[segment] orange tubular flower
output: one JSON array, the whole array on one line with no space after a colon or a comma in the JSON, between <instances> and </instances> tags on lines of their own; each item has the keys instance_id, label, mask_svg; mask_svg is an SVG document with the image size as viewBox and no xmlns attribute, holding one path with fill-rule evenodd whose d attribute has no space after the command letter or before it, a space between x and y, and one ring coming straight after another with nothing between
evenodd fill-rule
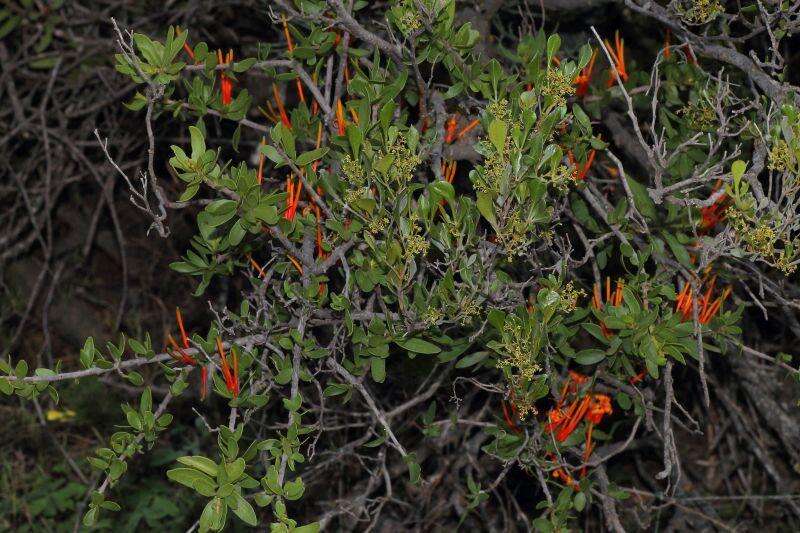
<instances>
[{"instance_id":1,"label":"orange tubular flower","mask_svg":"<svg viewBox=\"0 0 800 533\"><path fill-rule=\"evenodd\" d=\"M606 297L605 304L608 305L619 306L622 301L622 292L624 285L620 280L617 281L615 290L612 297L611 285L611 281L610 277L606 277ZM600 285L598 282L593 289L593 307L598 310L604 305ZM602 321L600 321L600 326L603 334L606 338L610 338L613 336L613 332L608 329Z\"/></svg>"},{"instance_id":2,"label":"orange tubular flower","mask_svg":"<svg viewBox=\"0 0 800 533\"><path fill-rule=\"evenodd\" d=\"M586 440L583 458L584 465L581 471L581 477L585 477L587 468L586 464L594 449L592 438L593 427L601 422L603 417L613 413L610 397L604 394L593 394L590 398L590 404L585 417L587 421Z\"/></svg>"},{"instance_id":3,"label":"orange tubular flower","mask_svg":"<svg viewBox=\"0 0 800 533\"><path fill-rule=\"evenodd\" d=\"M564 442L584 420L587 424L586 429L586 442L583 457L584 465L581 472L582 477L586 475L586 464L594 448L592 434L594 426L602 422L604 417L613 413L610 396L603 394L588 393L584 398L576 397L565 411L561 406L568 396L577 396L579 392L579 386L585 383L590 378L579 373L570 371L569 376L561 392L561 397L556 405L548 414L549 421L544 430L554 435L555 439L559 442ZM554 477L560 478L570 486L572 478L560 469L553 473ZM610 294L610 283L607 290ZM615 302L619 299L615 294ZM595 292L600 292L598 287ZM621 294L621 288L617 291Z\"/></svg>"},{"instance_id":4,"label":"orange tubular flower","mask_svg":"<svg viewBox=\"0 0 800 533\"><path fill-rule=\"evenodd\" d=\"M463 137L473 129L479 125L480 121L479 119L475 119L466 126L459 131L454 140L459 140Z\"/></svg>"},{"instance_id":5,"label":"orange tubular flower","mask_svg":"<svg viewBox=\"0 0 800 533\"><path fill-rule=\"evenodd\" d=\"M568 373L568 378L565 382L560 394L561 397L556 406L556 409L560 409L567 395L573 395L578 393L578 388L588 381L589 377L574 371L569 370Z\"/></svg>"},{"instance_id":6,"label":"orange tubular flower","mask_svg":"<svg viewBox=\"0 0 800 533\"><path fill-rule=\"evenodd\" d=\"M349 110L351 115L353 119L353 123L357 125L359 124L359 117L357 112L352 106Z\"/></svg>"},{"instance_id":7,"label":"orange tubular flower","mask_svg":"<svg viewBox=\"0 0 800 533\"><path fill-rule=\"evenodd\" d=\"M302 266L298 260L294 257L290 255L287 255L288 258L293 265L296 269L301 275L303 274L303 270Z\"/></svg>"},{"instance_id":8,"label":"orange tubular flower","mask_svg":"<svg viewBox=\"0 0 800 533\"><path fill-rule=\"evenodd\" d=\"M181 335L182 342L184 345L184 347L188 349L190 345L188 337L185 331L184 325L180 308L176 307L176 321L179 327Z\"/></svg>"},{"instance_id":9,"label":"orange tubular flower","mask_svg":"<svg viewBox=\"0 0 800 533\"><path fill-rule=\"evenodd\" d=\"M316 116L318 114L319 108L319 104L316 99L313 99L311 107L311 112L312 116ZM312 76L312 81L315 86L317 83L317 72L314 72Z\"/></svg>"},{"instance_id":10,"label":"orange tubular flower","mask_svg":"<svg viewBox=\"0 0 800 533\"><path fill-rule=\"evenodd\" d=\"M565 411L562 406L567 397L577 395L580 387L589 380L588 376L573 371L569 371L568 376L561 391L559 400L554 408L550 412L548 416L550 421L546 428L547 432L552 432L560 430L556 438L560 441L565 440L577 425L582 416L581 411L584 407L581 405L581 401L577 399Z\"/></svg>"},{"instance_id":11,"label":"orange tubular flower","mask_svg":"<svg viewBox=\"0 0 800 533\"><path fill-rule=\"evenodd\" d=\"M511 402L511 409L508 408L507 403L503 400L501 403L503 412L503 416L506 423L510 430L516 434L521 434L522 430L518 427L514 419L516 415L516 406Z\"/></svg>"},{"instance_id":12,"label":"orange tubular flower","mask_svg":"<svg viewBox=\"0 0 800 533\"><path fill-rule=\"evenodd\" d=\"M671 30L668 28L665 35L663 51L663 57L668 60L671 56L670 42L671 40Z\"/></svg>"},{"instance_id":13,"label":"orange tubular flower","mask_svg":"<svg viewBox=\"0 0 800 533\"><path fill-rule=\"evenodd\" d=\"M641 372L635 376L629 379L629 384L634 385L640 382L646 377L647 373L647 371L643 371Z\"/></svg>"},{"instance_id":14,"label":"orange tubular flower","mask_svg":"<svg viewBox=\"0 0 800 533\"><path fill-rule=\"evenodd\" d=\"M292 178L288 176L286 185L287 195L287 207L283 217L290 222L294 219L299 203L299 199L302 188L300 180L295 184Z\"/></svg>"},{"instance_id":15,"label":"orange tubular flower","mask_svg":"<svg viewBox=\"0 0 800 533\"><path fill-rule=\"evenodd\" d=\"M726 288L721 295L712 301L712 296L716 283L716 276L714 276L703 296L697 300L698 316L698 322L703 325L708 324L711 320L719 311L722 305L731 293L731 287ZM692 319L693 315L694 301L693 290L690 283L686 283L676 299L676 307L675 312L680 314L681 320L685 322Z\"/></svg>"},{"instance_id":16,"label":"orange tubular flower","mask_svg":"<svg viewBox=\"0 0 800 533\"><path fill-rule=\"evenodd\" d=\"M701 209L701 213L700 234L705 234L714 228L718 223L723 221L726 217L726 211L729 204L729 198L727 194L724 194L711 205ZM715 187L714 190L716 192L721 184L719 180Z\"/></svg>"},{"instance_id":17,"label":"orange tubular flower","mask_svg":"<svg viewBox=\"0 0 800 533\"><path fill-rule=\"evenodd\" d=\"M292 128L292 124L285 109L283 101L278 90L277 85L273 83L273 94L279 113L282 124L286 127L290 129Z\"/></svg>"},{"instance_id":18,"label":"orange tubular flower","mask_svg":"<svg viewBox=\"0 0 800 533\"><path fill-rule=\"evenodd\" d=\"M232 394L234 398L237 398L239 394L238 363L238 357L235 350L231 350L231 355L233 367L231 368L220 337L217 337L216 341L218 353L220 357L221 369L227 390Z\"/></svg>"},{"instance_id":19,"label":"orange tubular flower","mask_svg":"<svg viewBox=\"0 0 800 533\"><path fill-rule=\"evenodd\" d=\"M335 114L336 122L339 136L344 136L345 134L346 123L343 105L342 106L341 100L337 100Z\"/></svg>"},{"instance_id":20,"label":"orange tubular flower","mask_svg":"<svg viewBox=\"0 0 800 533\"><path fill-rule=\"evenodd\" d=\"M579 484L574 480L574 478L567 473L564 468L558 467L552 471L552 477L556 479L560 480L566 485L576 491L580 490ZM556 462L556 457L551 453L547 453L549 459Z\"/></svg>"},{"instance_id":21,"label":"orange tubular flower","mask_svg":"<svg viewBox=\"0 0 800 533\"><path fill-rule=\"evenodd\" d=\"M585 416L586 420L593 424L599 424L602 420L604 416L609 415L613 413L610 397L604 394L592 394L590 397L589 407Z\"/></svg>"},{"instance_id":22,"label":"orange tubular flower","mask_svg":"<svg viewBox=\"0 0 800 533\"><path fill-rule=\"evenodd\" d=\"M567 412L564 422L556 435L556 439L559 443L565 441L574 431L583 419L586 414L590 404L590 396L586 396L581 400L575 400Z\"/></svg>"},{"instance_id":23,"label":"orange tubular flower","mask_svg":"<svg viewBox=\"0 0 800 533\"><path fill-rule=\"evenodd\" d=\"M586 67L583 68L580 73L575 79L573 83L576 85L575 95L579 97L583 97L588 93L594 66L598 52L598 50L594 49L589 62Z\"/></svg>"},{"instance_id":24,"label":"orange tubular flower","mask_svg":"<svg viewBox=\"0 0 800 533\"><path fill-rule=\"evenodd\" d=\"M168 341L173 348L178 352L179 356L178 360L186 364L193 366L197 365L198 361L190 356L181 348L177 344L170 334ZM180 309L176 306L176 321L179 327L183 348L190 349L190 342L185 330L184 323ZM205 399L207 391L207 386L208 372L206 366L201 366L201 388L200 392L201 400Z\"/></svg>"},{"instance_id":25,"label":"orange tubular flower","mask_svg":"<svg viewBox=\"0 0 800 533\"><path fill-rule=\"evenodd\" d=\"M321 144L322 134L323 133L322 122L319 122L317 131L316 142L316 146L317 150L319 148ZM317 160L312 164L312 168L316 171L321 160Z\"/></svg>"},{"instance_id":26,"label":"orange tubular flower","mask_svg":"<svg viewBox=\"0 0 800 533\"><path fill-rule=\"evenodd\" d=\"M287 44L288 51L291 55L294 49L294 45L289 31L288 26L286 19L284 15L281 16L282 20L284 33ZM301 81L298 77L296 80L296 84L298 96L301 102L305 103L305 97Z\"/></svg>"},{"instance_id":27,"label":"orange tubular flower","mask_svg":"<svg viewBox=\"0 0 800 533\"><path fill-rule=\"evenodd\" d=\"M183 348L178 345L170 333L167 338L168 346L167 350L172 357L177 361L189 366L194 366L198 363L194 358L185 352Z\"/></svg>"},{"instance_id":28,"label":"orange tubular flower","mask_svg":"<svg viewBox=\"0 0 800 533\"><path fill-rule=\"evenodd\" d=\"M245 255L248 259L251 265L258 273L258 277L263 279L265 272L263 268L252 258L252 257L249 253Z\"/></svg>"},{"instance_id":29,"label":"orange tubular flower","mask_svg":"<svg viewBox=\"0 0 800 533\"><path fill-rule=\"evenodd\" d=\"M449 118L446 125L444 141L447 145L451 143L456 139L457 119L455 115Z\"/></svg>"},{"instance_id":30,"label":"orange tubular flower","mask_svg":"<svg viewBox=\"0 0 800 533\"><path fill-rule=\"evenodd\" d=\"M225 71L221 71L220 75L221 83L221 96L223 105L227 106L231 104L233 100L232 94L233 86L233 80L227 75ZM227 54L224 59L221 52L218 49L218 63L221 65L228 65L232 64L234 58L232 49Z\"/></svg>"},{"instance_id":31,"label":"orange tubular flower","mask_svg":"<svg viewBox=\"0 0 800 533\"><path fill-rule=\"evenodd\" d=\"M552 473L553 477L560 480L564 482L564 484L576 491L580 490L579 484L575 481L573 477L566 473L566 471L562 468L556 468Z\"/></svg>"},{"instance_id":32,"label":"orange tubular flower","mask_svg":"<svg viewBox=\"0 0 800 533\"><path fill-rule=\"evenodd\" d=\"M613 50L608 40L605 40L605 44L614 63L610 72L609 70L609 77L606 86L611 87L615 84L616 80L614 73L616 72L623 83L627 81L629 76L626 70L624 51L624 41L620 39L618 30L615 34L615 46Z\"/></svg>"},{"instance_id":33,"label":"orange tubular flower","mask_svg":"<svg viewBox=\"0 0 800 533\"><path fill-rule=\"evenodd\" d=\"M183 48L184 50L192 61L195 61L195 55L192 49L186 41L184 41ZM181 29L176 27L176 35L180 35L183 31Z\"/></svg>"},{"instance_id":34,"label":"orange tubular flower","mask_svg":"<svg viewBox=\"0 0 800 533\"><path fill-rule=\"evenodd\" d=\"M586 163L578 165L571 150L567 152L568 159L570 163L575 169L573 172L574 180L579 181L584 180L591 168L596 155L596 150L592 148L589 152Z\"/></svg>"},{"instance_id":35,"label":"orange tubular flower","mask_svg":"<svg viewBox=\"0 0 800 533\"><path fill-rule=\"evenodd\" d=\"M444 170L444 176L445 181L452 184L454 179L457 168L457 163L455 160L444 164L445 169Z\"/></svg>"}]
</instances>

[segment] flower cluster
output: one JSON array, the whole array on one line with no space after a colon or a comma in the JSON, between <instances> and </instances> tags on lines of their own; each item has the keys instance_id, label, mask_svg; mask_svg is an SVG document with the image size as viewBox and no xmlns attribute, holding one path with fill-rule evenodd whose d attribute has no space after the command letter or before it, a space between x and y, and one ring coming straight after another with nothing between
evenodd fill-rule
<instances>
[{"instance_id":1,"label":"flower cluster","mask_svg":"<svg viewBox=\"0 0 800 533\"><path fill-rule=\"evenodd\" d=\"M598 54L598 50L594 49L589 62L576 77L573 82L576 86L575 91L576 96L583 97L587 95L589 90L591 80L596 59Z\"/></svg>"},{"instance_id":2,"label":"flower cluster","mask_svg":"<svg viewBox=\"0 0 800 533\"><path fill-rule=\"evenodd\" d=\"M796 258L794 251L798 248L797 243L786 230L779 227L776 222L766 215L761 218L756 219L742 211L731 207L728 211L728 217L734 232L746 251L759 257L766 262L778 268L787 275L793 273L798 266L794 263Z\"/></svg>"},{"instance_id":3,"label":"flower cluster","mask_svg":"<svg viewBox=\"0 0 800 533\"><path fill-rule=\"evenodd\" d=\"M342 172L344 175L346 181L351 185L359 187L364 185L366 178L363 167L359 161L354 159L347 153L342 159L341 166Z\"/></svg>"},{"instance_id":4,"label":"flower cluster","mask_svg":"<svg viewBox=\"0 0 800 533\"><path fill-rule=\"evenodd\" d=\"M229 361L220 337L217 337L216 342L217 350L220 360L221 369L227 390L231 393L234 398L238 397L240 392L239 375L239 362L236 350L231 350L231 360Z\"/></svg>"},{"instance_id":5,"label":"flower cluster","mask_svg":"<svg viewBox=\"0 0 800 533\"><path fill-rule=\"evenodd\" d=\"M535 355L539 353L539 348L536 343L536 336L531 334L528 327L523 323L523 319L515 315L509 315L506 319L503 329L503 348L504 356L498 363L499 368L516 369L515 381L530 381L541 371L541 367L534 359Z\"/></svg>"},{"instance_id":6,"label":"flower cluster","mask_svg":"<svg viewBox=\"0 0 800 533\"><path fill-rule=\"evenodd\" d=\"M367 229L373 235L381 233L387 228L389 224L389 220L387 216L383 215L373 215L368 224Z\"/></svg>"},{"instance_id":7,"label":"flower cluster","mask_svg":"<svg viewBox=\"0 0 800 533\"><path fill-rule=\"evenodd\" d=\"M406 237L405 242L405 254L407 259L410 259L417 255L426 255L430 247L430 243L420 232L419 223L415 216L411 218L410 223L409 233Z\"/></svg>"},{"instance_id":8,"label":"flower cluster","mask_svg":"<svg viewBox=\"0 0 800 533\"><path fill-rule=\"evenodd\" d=\"M713 276L703 296L698 299L696 304L698 311L698 322L704 325L708 324L711 320L719 311L721 307L731 292L731 287L726 288L720 296L712 300L712 295L714 291L717 277ZM676 299L676 305L675 312L680 314L681 320L685 322L692 319L694 306L693 289L691 283L686 283ZM701 285L705 284L706 279L704 279Z\"/></svg>"},{"instance_id":9,"label":"flower cluster","mask_svg":"<svg viewBox=\"0 0 800 533\"><path fill-rule=\"evenodd\" d=\"M547 70L545 78L545 83L542 89L542 94L553 98L553 104L557 107L566 105L566 97L575 93L576 89L573 85L573 83L561 70L552 68Z\"/></svg>"},{"instance_id":10,"label":"flower cluster","mask_svg":"<svg viewBox=\"0 0 800 533\"><path fill-rule=\"evenodd\" d=\"M605 286L605 305L611 305L615 307L619 306L622 302L624 285L621 280L617 280L613 293L611 287L611 278L607 276ZM593 288L593 298L592 302L594 309L600 311L604 306L600 283L596 283ZM603 335L607 338L613 337L613 333L601 320L599 323Z\"/></svg>"},{"instance_id":11,"label":"flower cluster","mask_svg":"<svg viewBox=\"0 0 800 533\"><path fill-rule=\"evenodd\" d=\"M385 153L380 153L381 157L386 155L393 156L393 163L388 172L388 177L402 186L412 180L414 170L421 164L422 160L419 154L409 148L407 145L405 137L398 135L388 147Z\"/></svg>"},{"instance_id":12,"label":"flower cluster","mask_svg":"<svg viewBox=\"0 0 800 533\"><path fill-rule=\"evenodd\" d=\"M439 309L435 307L430 306L421 314L420 318L425 324L429 326L433 326L437 324L442 320L444 316L443 312Z\"/></svg>"},{"instance_id":13,"label":"flower cluster","mask_svg":"<svg viewBox=\"0 0 800 533\"><path fill-rule=\"evenodd\" d=\"M577 309L579 299L585 295L585 291L581 289L575 288L574 281L569 281L558 291L561 299L560 310L562 313L567 314L571 313Z\"/></svg>"},{"instance_id":14,"label":"flower cluster","mask_svg":"<svg viewBox=\"0 0 800 533\"><path fill-rule=\"evenodd\" d=\"M714 130L717 119L714 109L706 102L700 103L691 103L681 108L678 113L686 118L688 126L696 131L709 132Z\"/></svg>"},{"instance_id":15,"label":"flower cluster","mask_svg":"<svg viewBox=\"0 0 800 533\"><path fill-rule=\"evenodd\" d=\"M529 224L520 215L519 211L515 211L510 214L502 228L497 235L498 240L502 247L507 257L511 258L515 256L524 254L528 240L528 236Z\"/></svg>"},{"instance_id":16,"label":"flower cluster","mask_svg":"<svg viewBox=\"0 0 800 533\"><path fill-rule=\"evenodd\" d=\"M580 390L589 380L588 376L570 371L561 392L561 396L556 405L548 414L548 423L544 429L555 436L556 441L563 442L569 438L582 422L586 422L585 443L583 462L587 462L594 448L592 437L593 428L601 423L604 417L613 413L609 395L589 392L581 397ZM574 398L569 405L565 406L567 398ZM587 473L585 464L582 470L582 477Z\"/></svg>"},{"instance_id":17,"label":"flower cluster","mask_svg":"<svg viewBox=\"0 0 800 533\"><path fill-rule=\"evenodd\" d=\"M231 104L233 100L232 92L233 90L233 82L230 76L224 71L220 71L221 95L221 100L223 105L227 106ZM222 52L218 50L218 64L232 65L233 61L233 51L231 50L223 57Z\"/></svg>"},{"instance_id":18,"label":"flower cluster","mask_svg":"<svg viewBox=\"0 0 800 533\"><path fill-rule=\"evenodd\" d=\"M470 297L465 297L459 300L459 307L458 311L459 321L459 325L466 326L472 323L480 314L481 308L478 302L474 299Z\"/></svg>"},{"instance_id":19,"label":"flower cluster","mask_svg":"<svg viewBox=\"0 0 800 533\"><path fill-rule=\"evenodd\" d=\"M723 8L719 0L690 0L682 3L685 4L679 7L679 11L683 19L686 23L696 25L705 24L722 12Z\"/></svg>"},{"instance_id":20,"label":"flower cluster","mask_svg":"<svg viewBox=\"0 0 800 533\"><path fill-rule=\"evenodd\" d=\"M395 22L398 28L405 36L409 36L414 32L422 28L422 22L421 15L413 0L399 0L393 9L395 17Z\"/></svg>"},{"instance_id":21,"label":"flower cluster","mask_svg":"<svg viewBox=\"0 0 800 533\"><path fill-rule=\"evenodd\" d=\"M198 360L194 357L188 354L186 350L190 350L190 341L185 330L183 318L180 309L176 307L176 321L178 325L181 337L182 347L180 347L170 333L167 338L168 344L167 349L168 353L177 361L185 365L194 367L198 364ZM204 399L207 393L207 387L208 371L206 365L201 365L201 400Z\"/></svg>"},{"instance_id":22,"label":"flower cluster","mask_svg":"<svg viewBox=\"0 0 800 533\"><path fill-rule=\"evenodd\" d=\"M773 143L769 155L768 166L771 170L782 171L786 171L792 169L795 164L794 157L788 144L784 139L779 139Z\"/></svg>"},{"instance_id":23,"label":"flower cluster","mask_svg":"<svg viewBox=\"0 0 800 533\"><path fill-rule=\"evenodd\" d=\"M345 199L348 205L352 205L358 201L369 196L369 188L365 186L366 187L362 187L351 189L345 190Z\"/></svg>"}]
</instances>

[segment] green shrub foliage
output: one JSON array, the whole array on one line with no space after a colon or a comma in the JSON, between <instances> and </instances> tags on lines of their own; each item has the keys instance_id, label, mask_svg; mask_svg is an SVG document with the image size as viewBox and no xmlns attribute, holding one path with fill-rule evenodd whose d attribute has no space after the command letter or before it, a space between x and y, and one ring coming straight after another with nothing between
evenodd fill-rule
<instances>
[{"instance_id":1,"label":"green shrub foliage","mask_svg":"<svg viewBox=\"0 0 800 533\"><path fill-rule=\"evenodd\" d=\"M685 367L708 401L705 369L714 359L743 358L740 321L751 294L746 272L758 272L772 293L797 270L798 256L797 183L800 137L797 95L743 53L705 38L731 36L730 16L754 21L756 9L783 9L761 2L733 14L720 2L676 2L672 9L632 0L629 8L671 29L665 47L647 51L586 26L584 42L563 42L550 26L497 37L490 50L486 28L467 20L454 0L397 1L385 3L297 0L264 10L265 42L205 43L189 26L150 36L116 26L115 68L137 88L124 105L141 119L151 147L160 142L152 124L170 123L181 129L168 154L151 149L139 176L118 168L154 240L167 235L174 210L190 210L196 233L170 268L195 280L194 298L210 299L216 318L204 329L186 330L180 311L165 349L148 336L123 335L116 343L87 340L74 364L31 370L23 357L0 361L0 391L31 401L58 400L61 382L114 374L142 392L122 408L122 424L107 429L107 442L87 459L101 476L83 512L87 528L120 511L114 492L130 470L176 424L170 407L188 401L208 441L163 466L163 477L193 493L198 531L220 531L235 524L306 533L334 523L348 506L299 517L293 511L307 498L306 473L351 454L363 460L349 464L354 499L386 494L366 515L379 521L383 506L421 490L436 493L437 442L456 430L472 436L462 453L481 461L462 466L461 524L488 504L509 470L529 477L523 513L529 525L544 531L566 530L579 516L599 509L609 529L620 525L614 502L631 496L605 469L606 461L646 434L663 446L664 465L656 480L668 489L681 476L671 426L674 369ZM214 303L214 288L230 279L246 280L237 302ZM798 15L768 13L780 41ZM348 442L335 437L348 423L361 434ZM111 159L114 145L100 126L97 134ZM225 406L204 416L207 405Z\"/></svg>"}]
</instances>

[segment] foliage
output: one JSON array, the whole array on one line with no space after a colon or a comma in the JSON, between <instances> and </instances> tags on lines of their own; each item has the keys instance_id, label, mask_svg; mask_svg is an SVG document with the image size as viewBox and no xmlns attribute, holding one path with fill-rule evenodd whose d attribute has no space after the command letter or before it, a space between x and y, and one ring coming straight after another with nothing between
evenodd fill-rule
<instances>
[{"instance_id":1,"label":"foliage","mask_svg":"<svg viewBox=\"0 0 800 533\"><path fill-rule=\"evenodd\" d=\"M459 466L458 524L480 519L512 468L530 476L533 498L518 512L527 525L543 532L568 530L600 508L609 529L622 529L614 502L632 495L607 478L606 463L647 432L663 446L664 468L655 475L671 496L682 478L673 429L673 372L698 377L708 402L706 365L741 356L743 314L756 298L747 286L754 271L784 304L781 288L800 260L797 184L800 138L798 98L769 73L740 70L747 57L728 47L724 56L706 37L734 32L723 20L752 12L728 13L720 2L676 2L669 13L657 4L649 15L671 27L682 39L626 64L624 40L602 41L593 26L582 41L562 39L550 23L516 37L501 35L494 53L486 54L487 29L460 16L455 0L395 1L384 8L365 2L278 1L266 23L274 32L263 42L232 42L238 62L190 28L170 27L160 34L116 29L115 70L136 88L124 106L142 120L150 149L140 177L131 180L95 131L104 153L130 189L131 202L164 237L174 211L187 210L195 233L169 268L196 281L194 297L211 298L214 321L187 333L180 309L164 351L146 334L122 334L118 343L86 340L73 369L30 367L23 357L0 360L0 392L31 402L59 402L59 382L115 375L137 390L133 402L120 404L123 421L86 460L98 474L97 483L80 484L40 477L26 496L31 513L48 521L87 496L82 524L100 528L122 519L132 529L188 519L203 533L242 525L308 533L360 513L377 521L394 500L437 489L434 471L448 461L440 445L454 432L475 460ZM125 478L138 456L152 453L174 425L196 418L204 443L176 455L162 474L188 498L179 505L164 492L125 495ZM340 469L341 482L353 481L347 504L309 512L310 478L318 467L355 458ZM155 152L158 122L177 128L168 153ZM766 13L763 24L773 40L770 23L797 25L798 16ZM219 287L237 282L235 301L214 302ZM381 484L387 494L375 508L364 503ZM714 60L738 67L724 77L710 67ZM344 442L335 433L361 427L363 436ZM787 360L752 351L799 376ZM606 58L613 64L601 75L593 70ZM631 3L635 11L647 15L649 4Z\"/></svg>"}]
</instances>

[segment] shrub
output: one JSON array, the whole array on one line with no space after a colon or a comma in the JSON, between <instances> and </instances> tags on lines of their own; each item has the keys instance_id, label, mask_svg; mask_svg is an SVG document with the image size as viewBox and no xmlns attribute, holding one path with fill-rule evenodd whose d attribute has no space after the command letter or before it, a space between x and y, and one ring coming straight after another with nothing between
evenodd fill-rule
<instances>
[{"instance_id":1,"label":"shrub","mask_svg":"<svg viewBox=\"0 0 800 533\"><path fill-rule=\"evenodd\" d=\"M584 40L562 40L553 25L489 39L490 19L502 2L486 2L483 22L451 0L394 1L385 6L362 2L303 0L277 3L268 20L273 35L261 42L205 43L190 26L153 34L130 32L113 21L116 70L137 88L124 105L142 120L148 161L136 176L117 160L101 123L93 134L155 238L169 238L172 213L189 211L197 231L171 269L194 280L198 299L237 279L237 301L211 302L215 320L203 327L179 310L164 349L148 335L131 334L104 345L90 337L79 352L79 368L29 368L25 357L0 362L0 391L33 402L58 401L60 382L113 375L141 391L134 402L120 404L124 421L87 460L100 474L82 518L88 528L121 509L114 492L140 455L150 452L174 424L201 420L202 444L170 461L165 478L194 492L198 531L216 531L238 523L306 533L333 524L352 529L358 521L400 525L409 503L432 497L447 507L435 519L489 529L523 523L542 531L565 530L599 510L608 529L623 530L618 499L675 505L676 490L684 492L676 426L701 427L676 396L676 380L697 380L702 406L724 400L709 391L708 367L766 360L797 377L787 360L741 344L745 307L796 306L784 290L799 261L797 239L798 99L772 66L716 41L735 38L732 17L781 42L797 24L797 13L759 3L732 13L719 2L678 2L669 9L649 2L627 2L630 11L667 27L664 46L632 50L625 38L582 25ZM649 475L662 492L628 486L623 474L609 478L606 464L639 446L657 446L662 464ZM166 156L158 147L164 122L182 131ZM341 487L306 487L322 473ZM335 505L315 506L310 491L338 500ZM753 275L759 278L758 298L749 286ZM146 519L139 497L136 521ZM164 184L181 183L178 195ZM784 61L775 48L770 61Z\"/></svg>"}]
</instances>

